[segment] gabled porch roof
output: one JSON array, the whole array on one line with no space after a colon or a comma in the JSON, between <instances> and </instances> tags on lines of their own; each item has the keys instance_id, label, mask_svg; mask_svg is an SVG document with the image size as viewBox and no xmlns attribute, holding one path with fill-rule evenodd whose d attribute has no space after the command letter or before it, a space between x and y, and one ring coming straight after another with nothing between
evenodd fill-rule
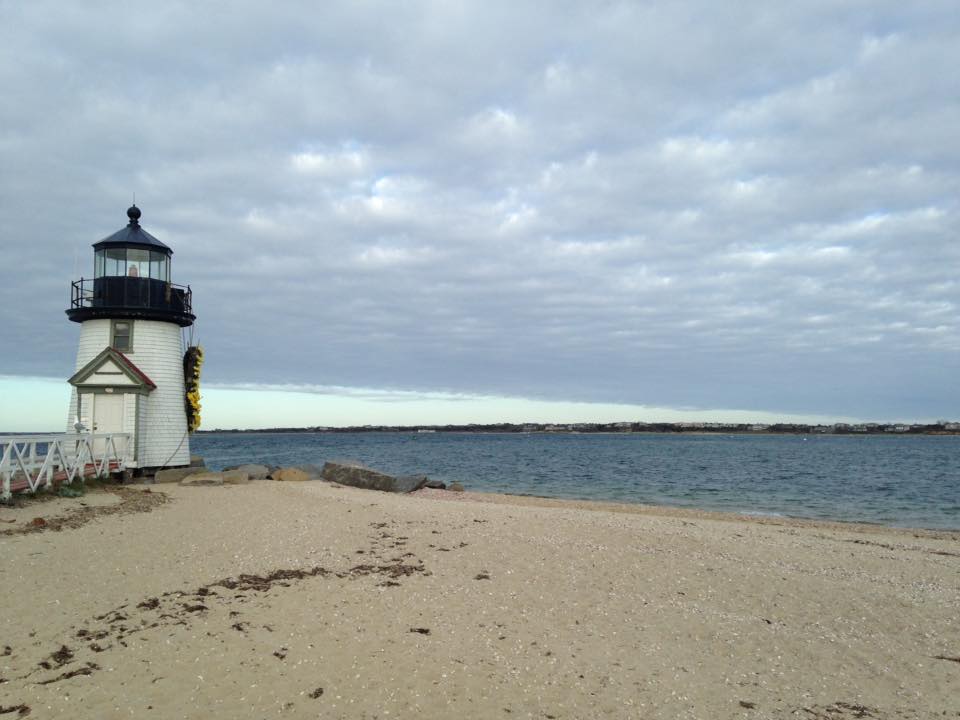
<instances>
[{"instance_id":1,"label":"gabled porch roof","mask_svg":"<svg viewBox=\"0 0 960 720\"><path fill-rule=\"evenodd\" d=\"M121 352L108 346L94 358L74 374L68 381L74 387L126 386L133 390L149 392L156 389L156 384L125 355ZM106 377L115 377L117 382L105 382Z\"/></svg>"}]
</instances>

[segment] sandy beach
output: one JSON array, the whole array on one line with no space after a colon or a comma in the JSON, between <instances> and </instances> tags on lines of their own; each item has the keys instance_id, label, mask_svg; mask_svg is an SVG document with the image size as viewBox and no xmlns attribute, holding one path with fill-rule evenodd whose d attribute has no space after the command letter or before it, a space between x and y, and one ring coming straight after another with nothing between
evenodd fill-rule
<instances>
[{"instance_id":1,"label":"sandy beach","mask_svg":"<svg viewBox=\"0 0 960 720\"><path fill-rule=\"evenodd\" d=\"M320 483L261 482L223 487L127 486L0 511L0 718L145 718L960 718L960 534L733 516L701 512L434 491L392 495Z\"/></svg>"}]
</instances>

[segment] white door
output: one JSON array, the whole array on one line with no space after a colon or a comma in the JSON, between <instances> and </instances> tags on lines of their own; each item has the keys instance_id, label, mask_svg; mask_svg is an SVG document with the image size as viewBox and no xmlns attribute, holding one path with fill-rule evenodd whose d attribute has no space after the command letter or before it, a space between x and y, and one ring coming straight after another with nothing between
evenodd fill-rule
<instances>
[{"instance_id":1,"label":"white door","mask_svg":"<svg viewBox=\"0 0 960 720\"><path fill-rule=\"evenodd\" d=\"M122 394L94 394L93 421L93 432L98 435L123 432L124 398ZM102 455L106 439L97 439L94 443L94 453L98 458Z\"/></svg>"}]
</instances>

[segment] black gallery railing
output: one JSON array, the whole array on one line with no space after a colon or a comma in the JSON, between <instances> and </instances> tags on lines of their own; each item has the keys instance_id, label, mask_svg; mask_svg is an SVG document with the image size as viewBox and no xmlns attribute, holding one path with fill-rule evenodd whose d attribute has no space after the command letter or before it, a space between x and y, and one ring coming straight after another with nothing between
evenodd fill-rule
<instances>
[{"instance_id":1,"label":"black gallery railing","mask_svg":"<svg viewBox=\"0 0 960 720\"><path fill-rule=\"evenodd\" d=\"M160 280L125 276L110 276L93 279L81 279L73 282L71 304L72 309L93 308L138 308L179 313L192 314L192 293L190 287L177 285Z\"/></svg>"}]
</instances>

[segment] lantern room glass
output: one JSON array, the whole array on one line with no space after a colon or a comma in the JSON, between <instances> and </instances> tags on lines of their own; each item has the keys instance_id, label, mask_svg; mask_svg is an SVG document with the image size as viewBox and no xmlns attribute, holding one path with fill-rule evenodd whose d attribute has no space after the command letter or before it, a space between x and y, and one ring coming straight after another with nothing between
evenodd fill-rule
<instances>
[{"instance_id":1,"label":"lantern room glass","mask_svg":"<svg viewBox=\"0 0 960 720\"><path fill-rule=\"evenodd\" d=\"M169 257L161 252L150 251L149 278L166 282L170 282L169 263Z\"/></svg>"},{"instance_id":2,"label":"lantern room glass","mask_svg":"<svg viewBox=\"0 0 960 720\"><path fill-rule=\"evenodd\" d=\"M142 249L128 248L126 252L127 254L127 276L134 278L149 278L150 251Z\"/></svg>"},{"instance_id":3,"label":"lantern room glass","mask_svg":"<svg viewBox=\"0 0 960 720\"><path fill-rule=\"evenodd\" d=\"M124 276L157 280L165 282L170 282L170 269L169 256L163 253L139 248L109 248L109 249L95 251L95 278Z\"/></svg>"}]
</instances>

